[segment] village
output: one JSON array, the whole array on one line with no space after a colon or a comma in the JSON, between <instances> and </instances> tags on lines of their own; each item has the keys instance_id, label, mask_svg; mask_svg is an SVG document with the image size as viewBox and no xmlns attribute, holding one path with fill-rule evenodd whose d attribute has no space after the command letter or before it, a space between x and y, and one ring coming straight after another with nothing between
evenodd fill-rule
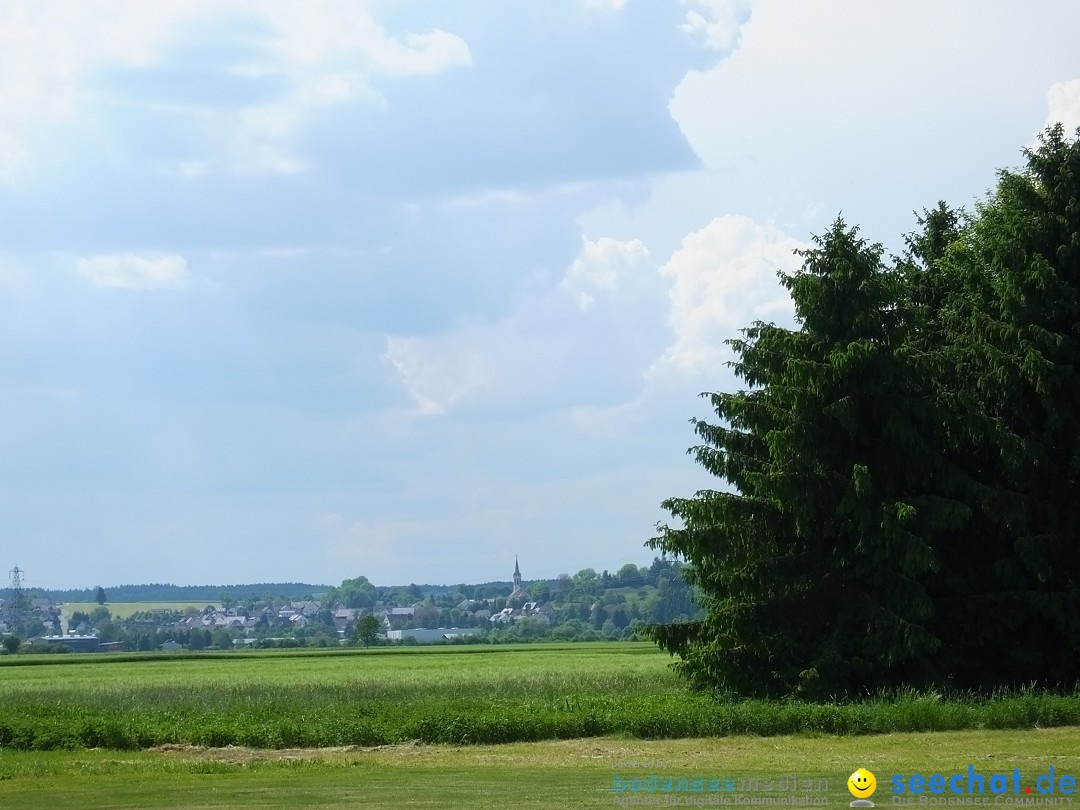
<instances>
[{"instance_id":1,"label":"village","mask_svg":"<svg viewBox=\"0 0 1080 810\"><path fill-rule=\"evenodd\" d=\"M239 648L395 644L437 644L542 640L613 640L633 637L636 626L670 613L688 611L689 599L678 578L664 574L670 562L659 561L649 568L626 565L614 575L587 570L552 581L533 581L526 588L516 559L511 583L465 586L424 593L414 586L403 589L377 589L361 577L307 598L225 598L206 604L111 603L100 588L96 607L85 603L62 603L44 596L22 597L24 615L19 621L24 632L13 635L15 615L10 594L5 609L0 609L0 635L19 639L18 650L41 652L132 652L235 649Z\"/></svg>"}]
</instances>

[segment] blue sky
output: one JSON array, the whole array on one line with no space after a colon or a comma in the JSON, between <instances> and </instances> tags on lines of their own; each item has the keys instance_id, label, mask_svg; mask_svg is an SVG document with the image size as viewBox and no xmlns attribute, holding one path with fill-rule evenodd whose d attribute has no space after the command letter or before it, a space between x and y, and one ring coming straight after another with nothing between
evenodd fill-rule
<instances>
[{"instance_id":1,"label":"blue sky","mask_svg":"<svg viewBox=\"0 0 1080 810\"><path fill-rule=\"evenodd\" d=\"M684 452L694 439L687 419L709 415L697 393L734 387L724 341L757 318L789 323L792 309L775 272L799 266L793 253L840 214L892 250L937 199L971 207L1049 121L1080 126L1080 6L1058 0L852 3L838 0L546 0L542 2L291 0L6 0L0 10L0 507L5 571L18 563L29 586L64 588L137 582L220 583L293 580L332 583L361 574L380 584L508 579L516 553L526 579L646 562L662 499L716 485Z\"/></svg>"}]
</instances>

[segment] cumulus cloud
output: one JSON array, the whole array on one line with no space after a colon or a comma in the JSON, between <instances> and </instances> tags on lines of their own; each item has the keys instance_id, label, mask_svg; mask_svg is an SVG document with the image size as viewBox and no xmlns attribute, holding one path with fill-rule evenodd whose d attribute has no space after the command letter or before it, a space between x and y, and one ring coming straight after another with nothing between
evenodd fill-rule
<instances>
[{"instance_id":1,"label":"cumulus cloud","mask_svg":"<svg viewBox=\"0 0 1080 810\"><path fill-rule=\"evenodd\" d=\"M28 158L27 137L35 126L70 118L79 111L86 77L103 67L147 68L159 63L192 23L250 19L265 28L263 59L224 66L233 76L284 76L296 89L282 102L293 116L296 108L323 106L371 96L359 74L402 76L430 74L472 62L468 45L458 35L436 29L394 37L375 21L365 4L340 0L314 0L300 5L284 0L163 0L150 4L135 0L40 3L35 0L10 0L0 7L0 178L9 177ZM273 155L261 161L270 170L296 171L297 166ZM345 64L352 70L336 69Z\"/></svg>"},{"instance_id":2,"label":"cumulus cloud","mask_svg":"<svg viewBox=\"0 0 1080 810\"><path fill-rule=\"evenodd\" d=\"M395 371L423 415L439 415L460 404L496 411L511 409L545 410L583 404L620 402L639 391L644 372L668 339L663 282L645 246L639 240L623 241L606 237L595 240L584 239L579 253L558 283L523 300L516 310L496 321L466 324L435 335L388 338L384 359Z\"/></svg>"},{"instance_id":3,"label":"cumulus cloud","mask_svg":"<svg viewBox=\"0 0 1080 810\"><path fill-rule=\"evenodd\" d=\"M188 271L186 260L181 256L173 254L169 255L145 256L132 253L101 255L77 260L76 267L78 272L100 287L127 289L187 289L194 280Z\"/></svg>"},{"instance_id":4,"label":"cumulus cloud","mask_svg":"<svg viewBox=\"0 0 1080 810\"><path fill-rule=\"evenodd\" d=\"M707 48L720 54L729 54L738 45L741 29L750 17L750 0L683 0L683 4L691 7L686 13L682 28L688 34L700 40Z\"/></svg>"},{"instance_id":5,"label":"cumulus cloud","mask_svg":"<svg viewBox=\"0 0 1080 810\"><path fill-rule=\"evenodd\" d=\"M808 245L774 227L740 215L716 216L705 228L687 234L667 262L658 268L643 241L611 238L583 239L581 248L558 283L501 320L461 326L440 334L389 338L384 358L393 368L423 415L436 415L464 406L501 410L512 408L566 408L583 428L593 414L631 419L649 383L685 383L722 372L732 353L724 343L756 320L792 322L794 313L788 292L779 284L778 271L795 272L802 262L793 252Z\"/></svg>"},{"instance_id":6,"label":"cumulus cloud","mask_svg":"<svg viewBox=\"0 0 1080 810\"><path fill-rule=\"evenodd\" d=\"M770 225L762 225L745 216L729 214L715 218L708 226L685 236L680 247L659 271L671 281L670 300L670 323L676 337L653 370L654 374L672 370L682 373L716 373L731 356L723 341L738 336L740 330L755 320L791 320L793 307L787 292L779 283L777 271L794 272L802 263L794 251L808 246Z\"/></svg>"},{"instance_id":7,"label":"cumulus cloud","mask_svg":"<svg viewBox=\"0 0 1080 810\"><path fill-rule=\"evenodd\" d=\"M1075 133L1080 124L1080 78L1075 80L1059 82L1053 85L1047 93L1048 107L1049 108L1046 126L1050 126L1061 122L1067 134L1071 135Z\"/></svg>"},{"instance_id":8,"label":"cumulus cloud","mask_svg":"<svg viewBox=\"0 0 1080 810\"><path fill-rule=\"evenodd\" d=\"M581 310L587 311L595 305L595 293L604 291L611 292L617 290L620 284L634 274L636 268L648 262L649 251L640 240L620 241L607 236L595 241L585 240L580 254L573 262L567 274L560 284L560 289L572 296Z\"/></svg>"},{"instance_id":9,"label":"cumulus cloud","mask_svg":"<svg viewBox=\"0 0 1080 810\"><path fill-rule=\"evenodd\" d=\"M77 111L79 80L86 72L106 63L136 66L149 64L175 25L204 11L210 4L198 0L147 4L138 2L94 3L67 2L51 3L14 0L0 6L0 143L9 145L0 151L0 177L11 172L28 156L23 140L27 129L42 123L69 118Z\"/></svg>"},{"instance_id":10,"label":"cumulus cloud","mask_svg":"<svg viewBox=\"0 0 1080 810\"><path fill-rule=\"evenodd\" d=\"M429 416L441 414L471 392L490 383L495 360L490 353L499 347L485 343L490 329L473 328L437 338L389 336L383 358L396 372L416 403L418 414Z\"/></svg>"},{"instance_id":11,"label":"cumulus cloud","mask_svg":"<svg viewBox=\"0 0 1080 810\"><path fill-rule=\"evenodd\" d=\"M284 0L269 3L264 0L237 3L245 10L259 13L274 29L278 38L274 48L292 65L316 65L343 57L360 55L365 63L378 73L393 75L433 74L451 67L471 64L471 54L467 43L456 34L436 29L406 34L401 38L391 36L375 20L364 4L348 0L318 0L300 5Z\"/></svg>"}]
</instances>

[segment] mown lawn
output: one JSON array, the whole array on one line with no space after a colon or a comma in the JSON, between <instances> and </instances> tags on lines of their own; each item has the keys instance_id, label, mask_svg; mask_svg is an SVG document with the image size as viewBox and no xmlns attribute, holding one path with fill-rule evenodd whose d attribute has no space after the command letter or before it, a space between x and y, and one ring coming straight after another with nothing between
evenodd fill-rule
<instances>
[{"instance_id":1,"label":"mown lawn","mask_svg":"<svg viewBox=\"0 0 1080 810\"><path fill-rule=\"evenodd\" d=\"M656 772L687 780L775 778L789 774L828 781L823 794L831 807L844 807L852 800L845 787L847 776L858 767L868 767L877 776L876 806L892 806L891 775L967 773L968 766L985 775L1021 770L1023 789L1054 767L1056 775L1080 776L1080 728L1021 731L980 731L840 737L824 736L734 737L653 741L601 738L492 746L410 746L348 751L259 751L227 749L128 752L90 751L64 752L0 752L0 808L184 808L519 808L527 810L616 806L612 799L631 795L612 791L612 773L629 776L629 769L611 767L613 762L662 762L664 766L633 771L641 777Z\"/></svg>"}]
</instances>

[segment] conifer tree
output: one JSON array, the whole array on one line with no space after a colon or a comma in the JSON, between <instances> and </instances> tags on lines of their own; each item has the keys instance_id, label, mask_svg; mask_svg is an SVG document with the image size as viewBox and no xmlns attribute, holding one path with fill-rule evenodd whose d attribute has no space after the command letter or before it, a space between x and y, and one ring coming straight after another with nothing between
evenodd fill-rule
<instances>
[{"instance_id":1,"label":"conifer tree","mask_svg":"<svg viewBox=\"0 0 1080 810\"><path fill-rule=\"evenodd\" d=\"M675 666L697 687L760 695L837 693L927 677L940 641L931 630L932 606L924 581L939 565L932 538L961 526L967 518L965 507L934 490L941 461L934 425L941 422L916 353L904 352L906 333L918 326L903 303L904 272L884 264L880 245L868 245L840 220L804 255L803 269L781 279L792 295L801 329L793 331L758 322L730 343L738 358L732 365L748 390L707 395L720 421L693 420L702 443L691 451L704 467L728 483L735 492L704 491L691 498L672 498L663 505L684 525L664 528L650 545L685 557L707 614L701 621L653 628L654 639L681 659Z\"/></svg>"},{"instance_id":2,"label":"conifer tree","mask_svg":"<svg viewBox=\"0 0 1080 810\"><path fill-rule=\"evenodd\" d=\"M745 391L707 395L720 421L695 420L697 460L730 487L664 502L681 526L663 527L650 545L684 557L707 611L703 620L653 628L653 635L696 687L750 694L830 694L929 681L966 688L1030 682L1072 682L1080 670L1080 137L1069 141L1060 125L1046 131L1021 172L1002 171L995 192L969 217L940 204L920 218L921 231L908 238L908 254L893 267L840 221L804 255L803 270L782 279L795 301L799 330L756 323L732 344Z\"/></svg>"},{"instance_id":3,"label":"conifer tree","mask_svg":"<svg viewBox=\"0 0 1080 810\"><path fill-rule=\"evenodd\" d=\"M1021 172L1002 171L997 188L979 210L968 235L957 243L946 261L964 281L944 309L954 314L947 341L965 362L963 378L979 404L970 411L987 427L977 472L1000 496L984 506L990 523L981 541L967 548L968 563L990 560L993 566L972 589L968 604L983 616L976 629L986 642L965 657L982 668L984 682L1064 681L1074 679L1080 669L1080 351L1080 141L1067 139L1060 125L1045 131L1036 150L1026 150L1027 165Z\"/></svg>"},{"instance_id":4,"label":"conifer tree","mask_svg":"<svg viewBox=\"0 0 1080 810\"><path fill-rule=\"evenodd\" d=\"M973 231L971 218L942 203L918 218L921 230L907 237L908 250L903 263L905 304L912 326L906 335L904 352L920 367L926 394L940 420L926 425L928 439L939 453L933 484L935 493L952 501L967 517L950 531L933 539L940 569L926 583L934 608L933 630L943 645L934 658L933 678L939 685L969 688L982 684L991 665L986 653L996 645L997 628L986 617L989 602L1000 589L994 565L1009 541L1000 516L1015 498L998 472L998 451L992 442L998 427L972 382L979 366L975 351L957 336L968 333L974 316L982 309L987 287L980 277L971 275L962 259Z\"/></svg>"}]
</instances>

